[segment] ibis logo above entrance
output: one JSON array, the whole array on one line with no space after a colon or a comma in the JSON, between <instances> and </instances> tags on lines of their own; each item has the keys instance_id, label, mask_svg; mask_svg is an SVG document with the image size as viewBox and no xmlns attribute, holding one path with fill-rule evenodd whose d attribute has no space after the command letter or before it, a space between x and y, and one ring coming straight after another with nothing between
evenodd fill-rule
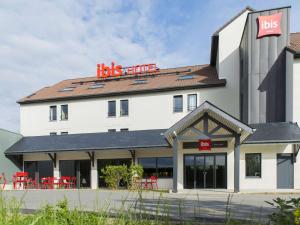
<instances>
[{"instance_id":1,"label":"ibis logo above entrance","mask_svg":"<svg viewBox=\"0 0 300 225\"><path fill-rule=\"evenodd\" d=\"M147 73L154 73L158 71L156 64L147 64L131 66L127 67L123 67L120 65L115 65L115 63L113 61L110 66L108 66L104 64L97 64L97 78L98 78L119 77L125 75L135 75Z\"/></svg>"},{"instance_id":2,"label":"ibis logo above entrance","mask_svg":"<svg viewBox=\"0 0 300 225\"><path fill-rule=\"evenodd\" d=\"M200 151L207 150L211 150L212 145L212 141L209 139L205 139L203 140L199 140L198 143L198 148Z\"/></svg>"},{"instance_id":3,"label":"ibis logo above entrance","mask_svg":"<svg viewBox=\"0 0 300 225\"><path fill-rule=\"evenodd\" d=\"M259 16L258 19L258 35L257 37L259 38L270 35L280 35L282 34L281 29L281 21L282 13L277 13L272 15L266 16Z\"/></svg>"}]
</instances>

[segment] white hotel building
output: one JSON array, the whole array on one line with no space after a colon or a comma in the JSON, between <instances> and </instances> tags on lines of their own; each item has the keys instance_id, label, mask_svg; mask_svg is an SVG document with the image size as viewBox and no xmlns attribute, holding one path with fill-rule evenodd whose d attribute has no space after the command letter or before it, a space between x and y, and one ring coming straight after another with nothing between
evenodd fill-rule
<instances>
[{"instance_id":1,"label":"white hotel building","mask_svg":"<svg viewBox=\"0 0 300 225\"><path fill-rule=\"evenodd\" d=\"M244 191L268 191L300 189L300 157L298 153L300 141L300 130L297 124L300 120L300 90L297 85L300 81L300 33L289 33L290 14L290 7L256 11L247 7L212 35L210 64L158 70L156 72L99 79L95 76L65 80L49 87L45 87L18 101L20 105L20 127L23 138L5 151L6 156L32 177L59 176L76 176L78 187L96 188L106 186L100 176L100 170L106 165L140 163L144 168L145 178L153 174L158 176L158 187L164 189L171 189L175 192L187 189L224 189L237 192ZM281 13L280 34L257 37L259 26L257 21L260 16L276 15ZM211 150L199 150L199 140L211 140Z\"/></svg>"}]
</instances>

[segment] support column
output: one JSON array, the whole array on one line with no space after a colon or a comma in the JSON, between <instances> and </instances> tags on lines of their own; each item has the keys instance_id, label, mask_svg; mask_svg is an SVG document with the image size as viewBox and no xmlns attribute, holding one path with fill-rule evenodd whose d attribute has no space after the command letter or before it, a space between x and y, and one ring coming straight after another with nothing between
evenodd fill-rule
<instances>
[{"instance_id":1,"label":"support column","mask_svg":"<svg viewBox=\"0 0 300 225\"><path fill-rule=\"evenodd\" d=\"M234 192L236 193L240 191L240 134L239 134L235 136L234 154Z\"/></svg>"},{"instance_id":2,"label":"support column","mask_svg":"<svg viewBox=\"0 0 300 225\"><path fill-rule=\"evenodd\" d=\"M173 142L173 191L175 194L178 190L178 186L177 188L178 184L178 141L177 137L174 137Z\"/></svg>"},{"instance_id":3,"label":"support column","mask_svg":"<svg viewBox=\"0 0 300 225\"><path fill-rule=\"evenodd\" d=\"M94 159L94 166L91 167L91 189L97 189L98 187L98 175L97 164L97 160Z\"/></svg>"}]
</instances>

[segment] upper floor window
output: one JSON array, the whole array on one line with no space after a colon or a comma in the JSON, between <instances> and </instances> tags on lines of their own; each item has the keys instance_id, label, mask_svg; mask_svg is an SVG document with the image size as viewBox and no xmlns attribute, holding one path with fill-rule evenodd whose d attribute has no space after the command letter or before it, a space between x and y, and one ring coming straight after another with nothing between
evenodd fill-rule
<instances>
[{"instance_id":1,"label":"upper floor window","mask_svg":"<svg viewBox=\"0 0 300 225\"><path fill-rule=\"evenodd\" d=\"M121 128L120 130L121 132L125 131L129 131L129 129L127 128Z\"/></svg>"},{"instance_id":2,"label":"upper floor window","mask_svg":"<svg viewBox=\"0 0 300 225\"><path fill-rule=\"evenodd\" d=\"M57 106L50 106L50 113L49 117L50 121L56 121L57 119Z\"/></svg>"},{"instance_id":3,"label":"upper floor window","mask_svg":"<svg viewBox=\"0 0 300 225\"><path fill-rule=\"evenodd\" d=\"M128 105L128 100L121 100L120 103L120 116L128 116L128 112L129 114L128 110L129 106Z\"/></svg>"},{"instance_id":4,"label":"upper floor window","mask_svg":"<svg viewBox=\"0 0 300 225\"><path fill-rule=\"evenodd\" d=\"M108 101L108 117L115 117L116 115L116 101Z\"/></svg>"},{"instance_id":5,"label":"upper floor window","mask_svg":"<svg viewBox=\"0 0 300 225\"><path fill-rule=\"evenodd\" d=\"M116 129L108 129L108 132L116 132Z\"/></svg>"},{"instance_id":6,"label":"upper floor window","mask_svg":"<svg viewBox=\"0 0 300 225\"><path fill-rule=\"evenodd\" d=\"M68 132L61 132L61 135L68 135Z\"/></svg>"},{"instance_id":7,"label":"upper floor window","mask_svg":"<svg viewBox=\"0 0 300 225\"><path fill-rule=\"evenodd\" d=\"M68 120L68 105L61 105L61 120Z\"/></svg>"},{"instance_id":8,"label":"upper floor window","mask_svg":"<svg viewBox=\"0 0 300 225\"><path fill-rule=\"evenodd\" d=\"M173 96L173 112L182 112L183 110L183 96L181 95L176 95L178 96Z\"/></svg>"},{"instance_id":9,"label":"upper floor window","mask_svg":"<svg viewBox=\"0 0 300 225\"><path fill-rule=\"evenodd\" d=\"M57 132L50 132L50 136L58 135L57 134Z\"/></svg>"},{"instance_id":10,"label":"upper floor window","mask_svg":"<svg viewBox=\"0 0 300 225\"><path fill-rule=\"evenodd\" d=\"M188 111L190 111L194 110L197 106L197 94L189 94L188 97Z\"/></svg>"},{"instance_id":11,"label":"upper floor window","mask_svg":"<svg viewBox=\"0 0 300 225\"><path fill-rule=\"evenodd\" d=\"M261 176L261 153L247 153L245 154L246 172L246 177L255 177L260 178Z\"/></svg>"}]
</instances>

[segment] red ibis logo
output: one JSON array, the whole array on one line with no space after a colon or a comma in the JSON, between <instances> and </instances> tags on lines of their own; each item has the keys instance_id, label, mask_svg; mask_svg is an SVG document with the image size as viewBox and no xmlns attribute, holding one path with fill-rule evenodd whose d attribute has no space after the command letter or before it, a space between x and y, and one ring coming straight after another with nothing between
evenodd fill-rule
<instances>
[{"instance_id":1,"label":"red ibis logo","mask_svg":"<svg viewBox=\"0 0 300 225\"><path fill-rule=\"evenodd\" d=\"M266 16L259 16L258 19L258 27L259 25L258 34L258 38L259 38L270 35L280 35L282 34L281 29L281 21L282 13L277 13L272 15Z\"/></svg>"},{"instance_id":2,"label":"red ibis logo","mask_svg":"<svg viewBox=\"0 0 300 225\"><path fill-rule=\"evenodd\" d=\"M212 143L210 139L205 139L203 140L199 140L199 145L198 147L200 151L207 150L211 150Z\"/></svg>"},{"instance_id":3,"label":"red ibis logo","mask_svg":"<svg viewBox=\"0 0 300 225\"><path fill-rule=\"evenodd\" d=\"M115 65L115 63L113 61L110 66L108 66L102 63L103 64L97 64L97 78L117 77L124 75L136 75L144 73L153 73L158 71L157 67L156 69L156 64L145 64L132 66L126 67L122 67L122 65Z\"/></svg>"}]
</instances>

